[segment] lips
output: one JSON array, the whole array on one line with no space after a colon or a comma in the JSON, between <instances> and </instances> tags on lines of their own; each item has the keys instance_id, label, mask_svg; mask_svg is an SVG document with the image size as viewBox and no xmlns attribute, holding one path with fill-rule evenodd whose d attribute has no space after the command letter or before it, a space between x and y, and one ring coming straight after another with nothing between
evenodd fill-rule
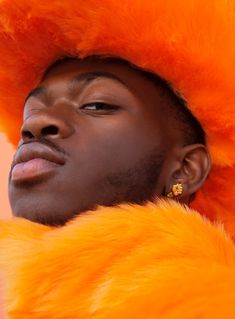
<instances>
[{"instance_id":1,"label":"lips","mask_svg":"<svg viewBox=\"0 0 235 319\"><path fill-rule=\"evenodd\" d=\"M33 142L28 144L23 144L18 150L14 158L11 174L11 181L18 183L27 181L38 180L42 180L54 174L59 167L64 165L66 161L64 154L54 150L46 145L37 142Z\"/></svg>"}]
</instances>

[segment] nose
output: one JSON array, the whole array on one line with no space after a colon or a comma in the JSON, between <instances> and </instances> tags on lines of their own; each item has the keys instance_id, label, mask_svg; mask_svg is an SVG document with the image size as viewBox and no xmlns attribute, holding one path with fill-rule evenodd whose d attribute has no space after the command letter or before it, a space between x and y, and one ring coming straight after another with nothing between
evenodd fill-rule
<instances>
[{"instance_id":1,"label":"nose","mask_svg":"<svg viewBox=\"0 0 235 319\"><path fill-rule=\"evenodd\" d=\"M40 138L63 139L68 137L73 134L74 130L71 124L62 117L58 117L48 112L41 112L27 118L24 122L21 129L21 136L24 141Z\"/></svg>"}]
</instances>

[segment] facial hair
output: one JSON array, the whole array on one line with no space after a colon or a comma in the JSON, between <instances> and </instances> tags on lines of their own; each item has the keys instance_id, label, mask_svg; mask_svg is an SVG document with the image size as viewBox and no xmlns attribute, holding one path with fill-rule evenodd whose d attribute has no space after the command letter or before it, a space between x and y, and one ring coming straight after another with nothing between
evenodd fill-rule
<instances>
[{"instance_id":1,"label":"facial hair","mask_svg":"<svg viewBox=\"0 0 235 319\"><path fill-rule=\"evenodd\" d=\"M160 155L158 150L154 149L153 151L149 152L149 154L142 159L135 165L130 168L116 173L108 176L104 179L102 187L103 189L103 202L96 203L99 205L111 206L123 203L139 204L143 204L144 202L153 200L156 196L156 189L163 164L164 160L164 156L163 151Z\"/></svg>"}]
</instances>

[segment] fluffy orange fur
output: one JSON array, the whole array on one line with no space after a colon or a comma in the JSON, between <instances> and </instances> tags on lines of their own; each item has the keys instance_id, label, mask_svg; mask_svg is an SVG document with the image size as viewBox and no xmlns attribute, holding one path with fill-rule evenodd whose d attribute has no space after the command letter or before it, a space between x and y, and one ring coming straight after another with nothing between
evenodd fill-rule
<instances>
[{"instance_id":1,"label":"fluffy orange fur","mask_svg":"<svg viewBox=\"0 0 235 319\"><path fill-rule=\"evenodd\" d=\"M149 319L158 318L164 319L195 318L217 319L235 317L235 246L225 233L221 225L213 225L195 211L187 209L175 203L158 202L158 204L148 204L144 206L134 206L124 205L113 208L100 208L96 211L87 213L77 217L66 226L58 228L51 228L20 219L0 222L0 270L6 280L5 295L6 302L5 309L9 319L49 319L90 318L98 319L143 318Z\"/></svg>"},{"instance_id":2,"label":"fluffy orange fur","mask_svg":"<svg viewBox=\"0 0 235 319\"><path fill-rule=\"evenodd\" d=\"M8 134L10 142L17 144L23 103L28 92L37 84L46 68L57 59L66 56L84 57L90 55L117 56L128 60L140 67L155 72L170 82L173 88L185 98L189 107L202 124L206 132L214 166L210 176L192 206L210 218L221 220L230 233L235 236L234 200L235 170L235 149L234 145L235 137L235 96L234 92L235 82L235 31L234 26L235 0L188 0L157 0L151 1L135 0L131 1L101 0L77 0L63 1L51 0L46 2L41 0L0 0L0 54L1 58L0 79L0 129Z\"/></svg>"}]
</instances>

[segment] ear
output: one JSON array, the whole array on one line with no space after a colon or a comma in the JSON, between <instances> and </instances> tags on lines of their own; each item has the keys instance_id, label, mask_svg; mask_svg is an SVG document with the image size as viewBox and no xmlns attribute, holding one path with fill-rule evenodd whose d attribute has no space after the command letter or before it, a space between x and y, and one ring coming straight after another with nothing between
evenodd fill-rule
<instances>
[{"instance_id":1,"label":"ear","mask_svg":"<svg viewBox=\"0 0 235 319\"><path fill-rule=\"evenodd\" d=\"M193 194L197 192L201 187L205 181L210 171L211 167L211 161L208 150L205 145L199 144L194 144L183 147L177 150L177 154L176 159L172 164L166 188L167 193L171 191L173 184L181 183L183 187L183 193L177 198L182 202L189 203L191 198Z\"/></svg>"}]
</instances>

